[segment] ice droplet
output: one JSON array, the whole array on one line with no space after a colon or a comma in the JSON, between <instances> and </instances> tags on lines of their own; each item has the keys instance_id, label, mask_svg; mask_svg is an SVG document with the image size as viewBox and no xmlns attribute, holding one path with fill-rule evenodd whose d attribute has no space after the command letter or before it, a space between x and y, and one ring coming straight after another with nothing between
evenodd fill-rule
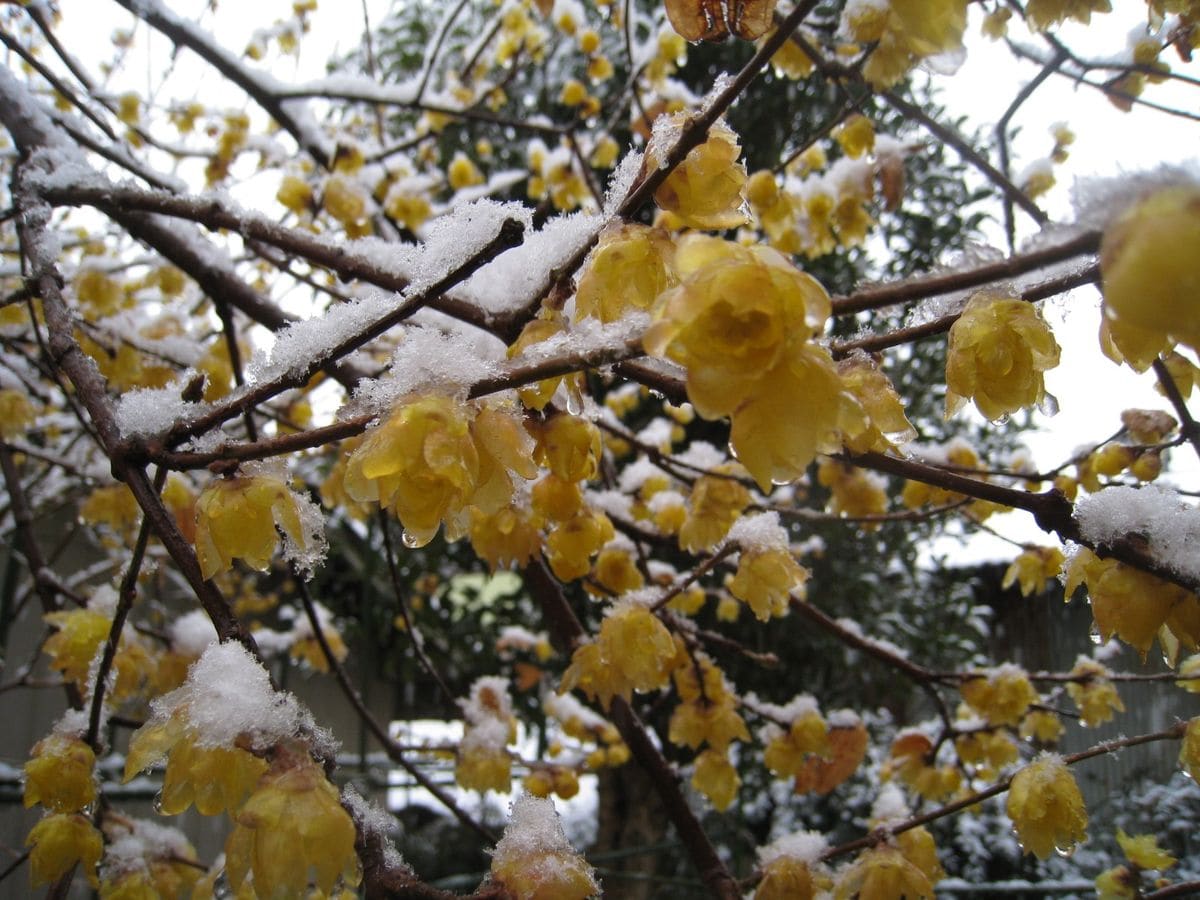
<instances>
[{"instance_id":1,"label":"ice droplet","mask_svg":"<svg viewBox=\"0 0 1200 900\"><path fill-rule=\"evenodd\" d=\"M1058 414L1059 410L1059 403L1056 397L1049 392L1045 392L1038 404L1038 408L1040 412L1048 417L1052 417Z\"/></svg>"},{"instance_id":2,"label":"ice droplet","mask_svg":"<svg viewBox=\"0 0 1200 900\"><path fill-rule=\"evenodd\" d=\"M1089 638L1093 644L1099 646L1104 642L1098 628L1094 622L1089 630Z\"/></svg>"}]
</instances>

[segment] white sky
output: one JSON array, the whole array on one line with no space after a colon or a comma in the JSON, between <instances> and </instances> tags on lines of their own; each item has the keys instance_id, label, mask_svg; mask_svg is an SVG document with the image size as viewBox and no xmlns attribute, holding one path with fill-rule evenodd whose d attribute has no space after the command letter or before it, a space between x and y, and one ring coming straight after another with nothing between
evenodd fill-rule
<instances>
[{"instance_id":1,"label":"white sky","mask_svg":"<svg viewBox=\"0 0 1200 900\"><path fill-rule=\"evenodd\" d=\"M1048 153L1054 143L1048 130L1053 123L1068 120L1077 137L1066 164L1055 168L1059 183L1040 201L1055 219L1068 220L1071 214L1069 191L1075 178L1149 169L1163 163L1196 160L1195 123L1137 107L1131 114L1118 111L1096 90L1056 75L1038 89L1013 121L1022 129L1012 144L1014 172ZM1079 290L1044 305L1063 350L1062 364L1047 375L1047 389L1059 399L1061 412L1025 438L1039 467L1055 466L1078 445L1102 439L1117 429L1121 410L1133 406L1170 409L1153 388L1153 379L1114 365L1101 356L1097 342L1099 296L1095 290ZM977 11L973 8L966 61L954 76L938 78L947 107L983 125L998 119L1020 86L1038 71L1030 62L1017 67L1005 46L978 37ZM175 59L167 88L160 83L172 49L167 39L141 25L136 34L139 47L111 77L107 85L115 94L132 89L174 99L200 98L242 109L245 98L222 89L218 78L186 52ZM272 74L283 80L323 76L326 60L359 44L363 28L363 0L321 0L297 60L273 63ZM100 0L61 0L63 15L60 37L95 71L114 53L108 37L118 28L129 28L134 18L114 4ZM213 12L207 0L177 0L169 5L221 38L223 45L240 52L256 28L264 28L290 13L291 0L260 0L253 5L225 0ZM1126 45L1126 35L1144 19L1144 4L1116 3L1116 13L1093 17L1091 26L1067 26L1061 34L1067 44L1091 59L1116 57ZM1175 82L1147 87L1147 98L1187 110L1200 110L1198 86ZM992 524L1018 540L1038 540L1041 534L1025 514L995 518ZM1193 453L1175 452L1176 477L1194 488L1200 486L1200 468ZM992 538L971 542L971 556L1012 558L1012 547ZM376 24L391 4L386 0L364 0L367 13ZM1017 214L1023 237L1030 234L1029 222ZM1032 46L1042 46L1034 37L1016 36ZM990 239L1004 246L999 226Z\"/></svg>"}]
</instances>

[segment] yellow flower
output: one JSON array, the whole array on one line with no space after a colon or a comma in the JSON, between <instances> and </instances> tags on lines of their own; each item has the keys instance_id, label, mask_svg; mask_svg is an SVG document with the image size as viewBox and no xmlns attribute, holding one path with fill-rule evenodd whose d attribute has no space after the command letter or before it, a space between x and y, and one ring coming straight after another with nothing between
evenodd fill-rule
<instances>
[{"instance_id":1,"label":"yellow flower","mask_svg":"<svg viewBox=\"0 0 1200 900\"><path fill-rule=\"evenodd\" d=\"M562 480L569 482L592 479L597 474L602 450L600 432L596 425L579 416L561 413L552 416L537 426L537 442L534 452L534 458Z\"/></svg>"},{"instance_id":2,"label":"yellow flower","mask_svg":"<svg viewBox=\"0 0 1200 900\"><path fill-rule=\"evenodd\" d=\"M282 480L264 474L217 479L209 483L196 502L196 549L203 577L207 579L231 568L234 559L238 557L252 567L261 570L267 570L278 543L277 525L285 534L285 555L291 558L309 552L323 544L323 537L314 530L306 500L290 490Z\"/></svg>"},{"instance_id":3,"label":"yellow flower","mask_svg":"<svg viewBox=\"0 0 1200 900\"><path fill-rule=\"evenodd\" d=\"M597 640L582 645L574 653L571 664L563 675L560 692L565 692L577 687L600 702L607 710L614 695L630 700L634 691L645 692L666 686L676 663L677 652L674 640L665 626L646 606L634 601L623 601L614 606L603 620Z\"/></svg>"},{"instance_id":4,"label":"yellow flower","mask_svg":"<svg viewBox=\"0 0 1200 900\"><path fill-rule=\"evenodd\" d=\"M590 510L584 510L551 530L545 541L546 557L556 577L565 582L584 577L591 569L591 559L614 535L613 525L604 513Z\"/></svg>"},{"instance_id":5,"label":"yellow flower","mask_svg":"<svg viewBox=\"0 0 1200 900\"><path fill-rule=\"evenodd\" d=\"M1032 547L1020 553L1006 571L1001 584L1002 589L1007 589L1017 582L1023 596L1031 596L1041 591L1047 581L1055 579L1061 570L1065 557L1058 548L1048 547Z\"/></svg>"},{"instance_id":6,"label":"yellow flower","mask_svg":"<svg viewBox=\"0 0 1200 900\"><path fill-rule=\"evenodd\" d=\"M969 398L974 400L981 413L993 420L1041 402L1045 395L1043 372L1059 364L1060 351L1051 331L1034 305L1021 300L983 292L972 297L950 330L946 370L947 387L946 412L950 416Z\"/></svg>"},{"instance_id":7,"label":"yellow flower","mask_svg":"<svg viewBox=\"0 0 1200 900\"><path fill-rule=\"evenodd\" d=\"M992 779L1004 766L1017 761L1019 755L1017 746L1007 733L1001 730L994 731L980 731L959 735L955 740L955 747L961 762L975 766L977 776Z\"/></svg>"},{"instance_id":8,"label":"yellow flower","mask_svg":"<svg viewBox=\"0 0 1200 900\"><path fill-rule=\"evenodd\" d=\"M828 759L831 755L828 725L818 711L812 709L794 719L786 731L775 726L769 733L770 738L765 749L763 759L768 769L779 777L790 777L798 775L804 768L810 754Z\"/></svg>"},{"instance_id":9,"label":"yellow flower","mask_svg":"<svg viewBox=\"0 0 1200 900\"><path fill-rule=\"evenodd\" d=\"M1158 847L1157 837L1152 834L1129 836L1119 827L1116 836L1119 845L1129 861L1142 870L1165 870L1171 868L1178 860L1169 853Z\"/></svg>"},{"instance_id":10,"label":"yellow flower","mask_svg":"<svg viewBox=\"0 0 1200 900\"><path fill-rule=\"evenodd\" d=\"M476 554L488 562L492 570L509 566L522 567L541 553L541 536L535 519L530 511L511 504L489 515L476 508L472 508L469 530L469 537Z\"/></svg>"},{"instance_id":11,"label":"yellow flower","mask_svg":"<svg viewBox=\"0 0 1200 900\"><path fill-rule=\"evenodd\" d=\"M680 546L693 554L710 550L722 540L751 501L751 495L745 487L733 478L716 475L705 475L696 479L690 493L686 517L679 531Z\"/></svg>"},{"instance_id":12,"label":"yellow flower","mask_svg":"<svg viewBox=\"0 0 1200 900\"><path fill-rule=\"evenodd\" d=\"M673 249L668 233L658 229L624 221L607 226L602 232L597 245L580 279L575 302L575 319L593 316L606 323L617 321L629 310L649 310L659 295L674 283L670 265Z\"/></svg>"},{"instance_id":13,"label":"yellow flower","mask_svg":"<svg viewBox=\"0 0 1200 900\"><path fill-rule=\"evenodd\" d=\"M405 528L409 546L420 546L429 542L443 523L450 541L464 534L469 520L468 507L475 504L485 512L493 512L509 504L513 492L509 471L531 478L536 471L532 463L532 441L511 412L485 407L482 412L439 394L426 394L403 403L381 424L371 431L352 453L344 478L345 491L357 501L375 501L395 511Z\"/></svg>"},{"instance_id":14,"label":"yellow flower","mask_svg":"<svg viewBox=\"0 0 1200 900\"><path fill-rule=\"evenodd\" d=\"M482 184L485 180L482 173L471 159L464 153L460 151L455 154L447 168L447 180L451 188L456 191L469 187Z\"/></svg>"},{"instance_id":15,"label":"yellow flower","mask_svg":"<svg viewBox=\"0 0 1200 900\"><path fill-rule=\"evenodd\" d=\"M906 417L902 403L887 375L876 366L867 355L856 355L838 361L838 372L845 386L861 406L867 421L863 430L845 434L845 447L852 452L861 453L869 451L888 452L916 437L916 431Z\"/></svg>"},{"instance_id":16,"label":"yellow flower","mask_svg":"<svg viewBox=\"0 0 1200 900\"><path fill-rule=\"evenodd\" d=\"M706 797L718 811L725 811L735 800L741 781L736 769L729 760L724 751L709 748L701 752L695 759L693 775L691 781L692 786Z\"/></svg>"},{"instance_id":17,"label":"yellow flower","mask_svg":"<svg viewBox=\"0 0 1200 900\"><path fill-rule=\"evenodd\" d=\"M973 678L962 683L960 690L963 698L972 709L993 725L1017 725L1029 706L1037 700L1038 695L1030 683L1025 672L1013 664L1007 664L991 670L982 678Z\"/></svg>"},{"instance_id":18,"label":"yellow flower","mask_svg":"<svg viewBox=\"0 0 1200 900\"><path fill-rule=\"evenodd\" d=\"M1180 765L1190 776L1195 781L1200 780L1200 716L1190 720L1185 731L1178 758Z\"/></svg>"},{"instance_id":19,"label":"yellow flower","mask_svg":"<svg viewBox=\"0 0 1200 900\"><path fill-rule=\"evenodd\" d=\"M933 55L954 51L960 47L966 24L966 1L962 0L892 0L881 17L878 6L867 4L857 5L858 17L850 17L847 22L851 35L857 40L865 42L880 42L862 70L864 75L875 87L886 87L895 83L920 60Z\"/></svg>"},{"instance_id":20,"label":"yellow flower","mask_svg":"<svg viewBox=\"0 0 1200 900\"><path fill-rule=\"evenodd\" d=\"M737 571L727 585L732 594L748 604L759 621L765 621L773 616L780 617L787 613L791 591L802 591L809 575L808 571L797 563L787 549L751 549L740 554Z\"/></svg>"},{"instance_id":21,"label":"yellow flower","mask_svg":"<svg viewBox=\"0 0 1200 900\"><path fill-rule=\"evenodd\" d=\"M861 114L853 114L834 130L833 136L844 152L851 158L857 158L870 153L874 150L875 136L874 127L870 120Z\"/></svg>"},{"instance_id":22,"label":"yellow flower","mask_svg":"<svg viewBox=\"0 0 1200 900\"><path fill-rule=\"evenodd\" d=\"M827 507L833 514L852 517L879 515L886 513L888 502L886 491L886 481L874 474L832 457L824 457L818 465L818 482L831 490ZM860 525L865 530L874 530L879 527L878 523L867 522Z\"/></svg>"},{"instance_id":23,"label":"yellow flower","mask_svg":"<svg viewBox=\"0 0 1200 900\"><path fill-rule=\"evenodd\" d=\"M1065 729L1058 715L1048 710L1035 710L1030 712L1022 719L1019 729L1019 735L1026 740L1034 739L1043 744L1054 744L1059 740Z\"/></svg>"},{"instance_id":24,"label":"yellow flower","mask_svg":"<svg viewBox=\"0 0 1200 900\"><path fill-rule=\"evenodd\" d=\"M1200 280L1194 262L1200 252L1200 185L1186 184L1159 189L1130 207L1105 231L1101 246L1101 267L1105 314L1111 323L1142 330L1149 335L1172 338L1200 350Z\"/></svg>"},{"instance_id":25,"label":"yellow flower","mask_svg":"<svg viewBox=\"0 0 1200 900\"><path fill-rule=\"evenodd\" d=\"M38 803L50 811L58 813L72 813L81 811L96 799L97 788L94 776L95 756L93 750L77 736L52 734L33 747L30 760L24 766L25 782L23 802L26 809Z\"/></svg>"},{"instance_id":26,"label":"yellow flower","mask_svg":"<svg viewBox=\"0 0 1200 900\"><path fill-rule=\"evenodd\" d=\"M530 409L543 410L553 397L560 383L564 385L568 393L578 400L581 392L582 373L574 373L569 375L546 378L518 389L518 395L523 405ZM529 321L524 327L518 337L508 349L507 356L511 359L519 356L528 348L566 332L567 326L565 319L557 313L542 315Z\"/></svg>"},{"instance_id":27,"label":"yellow flower","mask_svg":"<svg viewBox=\"0 0 1200 900\"><path fill-rule=\"evenodd\" d=\"M601 551L594 562L591 575L595 582L612 595L617 596L637 590L644 586L644 579L636 564L630 548L619 546L609 546Z\"/></svg>"},{"instance_id":28,"label":"yellow flower","mask_svg":"<svg viewBox=\"0 0 1200 900\"><path fill-rule=\"evenodd\" d=\"M831 884L827 876L814 873L813 868L806 862L784 855L773 860L762 867L763 876L756 888L753 900L814 900L818 891L828 890Z\"/></svg>"},{"instance_id":29,"label":"yellow flower","mask_svg":"<svg viewBox=\"0 0 1200 900\"><path fill-rule=\"evenodd\" d=\"M44 817L31 829L25 844L30 847L31 881L33 888L56 881L78 864L94 889L100 887L96 869L103 851L103 837L87 817L79 814L56 813Z\"/></svg>"},{"instance_id":30,"label":"yellow flower","mask_svg":"<svg viewBox=\"0 0 1200 900\"><path fill-rule=\"evenodd\" d=\"M833 895L837 900L892 900L903 897L912 900L934 897L933 887L928 877L898 850L887 846L881 846L865 852L838 878Z\"/></svg>"},{"instance_id":31,"label":"yellow flower","mask_svg":"<svg viewBox=\"0 0 1200 900\"><path fill-rule=\"evenodd\" d=\"M675 264L683 282L663 297L658 319L643 338L648 351L675 361L688 369L688 394L699 415L710 419L730 414L756 392L766 372L823 328L831 307L828 295L816 280L794 268L782 255L766 247L748 247L702 235L689 235L679 241Z\"/></svg>"},{"instance_id":32,"label":"yellow flower","mask_svg":"<svg viewBox=\"0 0 1200 900\"><path fill-rule=\"evenodd\" d=\"M330 783L319 766L305 754L287 760L287 767L266 774L249 800L234 816L235 825L225 844L226 870L231 886L238 891L252 872L254 892L259 896L304 896L311 884L328 896L339 882L345 887L356 887L362 876L354 847L356 827L341 803L336 788Z\"/></svg>"},{"instance_id":33,"label":"yellow flower","mask_svg":"<svg viewBox=\"0 0 1200 900\"><path fill-rule=\"evenodd\" d=\"M1096 627L1104 641L1115 635L1138 650L1144 658L1164 623L1182 640L1196 641L1183 614L1195 600L1195 596L1178 587L1111 559L1100 559L1087 549L1079 549L1066 566L1065 596L1069 597L1081 582L1086 583Z\"/></svg>"},{"instance_id":34,"label":"yellow flower","mask_svg":"<svg viewBox=\"0 0 1200 900\"><path fill-rule=\"evenodd\" d=\"M347 228L351 228L365 220L367 211L367 198L365 192L356 180L339 174L331 176L325 186L322 204L328 214Z\"/></svg>"},{"instance_id":35,"label":"yellow flower","mask_svg":"<svg viewBox=\"0 0 1200 900\"><path fill-rule=\"evenodd\" d=\"M284 175L275 198L286 208L298 216L311 212L313 197L312 188L306 181L293 175Z\"/></svg>"},{"instance_id":36,"label":"yellow flower","mask_svg":"<svg viewBox=\"0 0 1200 900\"><path fill-rule=\"evenodd\" d=\"M167 815L177 815L194 804L201 815L216 815L226 811L235 812L254 789L267 767L264 760L238 747L200 746L182 715L176 714L160 722L149 722L133 734L126 760L123 781L128 781L166 756L168 760L163 781L160 810Z\"/></svg>"},{"instance_id":37,"label":"yellow flower","mask_svg":"<svg viewBox=\"0 0 1200 900\"><path fill-rule=\"evenodd\" d=\"M1094 883L1098 900L1135 900L1139 895L1138 887L1139 877L1126 866L1122 865L1107 869L1096 878Z\"/></svg>"},{"instance_id":38,"label":"yellow flower","mask_svg":"<svg viewBox=\"0 0 1200 900\"><path fill-rule=\"evenodd\" d=\"M1192 654L1179 665L1178 674L1182 677L1175 683L1186 691L1193 693L1200 693L1200 654Z\"/></svg>"},{"instance_id":39,"label":"yellow flower","mask_svg":"<svg viewBox=\"0 0 1200 900\"><path fill-rule=\"evenodd\" d=\"M564 480L550 472L533 484L530 494L531 506L536 516L552 522L562 522L567 521L578 515L583 508L583 494L579 483Z\"/></svg>"},{"instance_id":40,"label":"yellow flower","mask_svg":"<svg viewBox=\"0 0 1200 900\"><path fill-rule=\"evenodd\" d=\"M750 736L743 719L736 711L736 701L723 674L707 656L697 652L691 665L683 665L675 669L673 677L681 702L672 715L669 723L668 738L674 744L696 748L705 743L723 753L734 740L748 741Z\"/></svg>"},{"instance_id":41,"label":"yellow flower","mask_svg":"<svg viewBox=\"0 0 1200 900\"><path fill-rule=\"evenodd\" d=\"M600 892L591 867L570 847L551 801L522 794L513 804L511 821L492 854L491 877L519 900L583 900Z\"/></svg>"},{"instance_id":42,"label":"yellow flower","mask_svg":"<svg viewBox=\"0 0 1200 900\"><path fill-rule=\"evenodd\" d=\"M1108 669L1099 662L1081 657L1069 674L1085 680L1069 682L1067 686L1067 692L1080 710L1082 724L1086 727L1095 727L1111 720L1114 712L1125 712L1125 707L1118 694L1115 686L1108 678Z\"/></svg>"},{"instance_id":43,"label":"yellow flower","mask_svg":"<svg viewBox=\"0 0 1200 900\"><path fill-rule=\"evenodd\" d=\"M654 198L659 208L679 216L685 226L701 229L720 229L736 227L745 223L747 219L741 209L742 191L746 181L746 169L738 159L740 151L737 135L722 121L710 127L706 141L692 149L655 192ZM659 146L653 137L647 151L646 166L652 170L671 148ZM683 124L686 116L677 113L663 131L673 135Z\"/></svg>"},{"instance_id":44,"label":"yellow flower","mask_svg":"<svg viewBox=\"0 0 1200 900\"><path fill-rule=\"evenodd\" d=\"M1024 851L1045 859L1056 849L1065 850L1086 839L1087 816L1082 796L1073 776L1060 756L1043 752L1037 759L1019 771L1011 782L1007 803L1007 812L1015 827L1019 841Z\"/></svg>"},{"instance_id":45,"label":"yellow flower","mask_svg":"<svg viewBox=\"0 0 1200 900\"><path fill-rule=\"evenodd\" d=\"M111 615L86 606L85 608L47 613L43 617L46 622L57 629L44 643L43 651L50 659L51 667L61 672L64 678L82 690L86 688L89 668L101 645L107 639L111 626Z\"/></svg>"},{"instance_id":46,"label":"yellow flower","mask_svg":"<svg viewBox=\"0 0 1200 900\"><path fill-rule=\"evenodd\" d=\"M842 447L843 435L861 431L865 424L862 409L846 389L826 348L811 342L797 348L791 356L766 373L750 398L732 414L730 441L735 454L763 490L769 490L773 484L791 482L802 476L818 453L835 453Z\"/></svg>"},{"instance_id":47,"label":"yellow flower","mask_svg":"<svg viewBox=\"0 0 1200 900\"><path fill-rule=\"evenodd\" d=\"M1090 22L1092 12L1109 13L1112 8L1109 0L1030 0L1026 8L1026 17L1033 30L1044 31L1070 18L1086 25Z\"/></svg>"},{"instance_id":48,"label":"yellow flower","mask_svg":"<svg viewBox=\"0 0 1200 900\"><path fill-rule=\"evenodd\" d=\"M14 389L0 389L0 438L9 441L22 437L28 428L37 418L37 411L24 393Z\"/></svg>"}]
</instances>

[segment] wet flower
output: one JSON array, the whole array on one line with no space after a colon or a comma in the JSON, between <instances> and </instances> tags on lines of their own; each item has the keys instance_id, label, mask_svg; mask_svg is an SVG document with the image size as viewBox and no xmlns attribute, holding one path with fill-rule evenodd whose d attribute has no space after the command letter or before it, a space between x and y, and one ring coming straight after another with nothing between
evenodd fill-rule
<instances>
[{"instance_id":1,"label":"wet flower","mask_svg":"<svg viewBox=\"0 0 1200 900\"><path fill-rule=\"evenodd\" d=\"M1055 849L1068 849L1086 839L1087 816L1083 799L1074 777L1061 758L1057 754L1042 753L1037 759L1019 771L1012 779L1007 800L1007 812L1015 827L1018 839L1025 851L1045 860Z\"/></svg>"}]
</instances>

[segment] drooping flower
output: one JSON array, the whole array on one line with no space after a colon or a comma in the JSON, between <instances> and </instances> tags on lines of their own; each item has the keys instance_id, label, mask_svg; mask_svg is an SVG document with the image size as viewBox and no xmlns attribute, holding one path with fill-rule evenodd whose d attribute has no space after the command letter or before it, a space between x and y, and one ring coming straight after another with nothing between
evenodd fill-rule
<instances>
[{"instance_id":1,"label":"drooping flower","mask_svg":"<svg viewBox=\"0 0 1200 900\"><path fill-rule=\"evenodd\" d=\"M493 879L501 884L519 900L582 900L600 892L593 870L568 842L552 801L523 794L513 802L510 822L492 854L491 874Z\"/></svg>"},{"instance_id":2,"label":"drooping flower","mask_svg":"<svg viewBox=\"0 0 1200 900\"><path fill-rule=\"evenodd\" d=\"M1044 372L1058 364L1061 353L1049 327L1033 305L1022 300L981 291L972 298L950 330L946 368L947 391L946 413L951 416L969 397L984 416L993 420L1040 403L1045 396Z\"/></svg>"},{"instance_id":3,"label":"drooping flower","mask_svg":"<svg viewBox=\"0 0 1200 900\"><path fill-rule=\"evenodd\" d=\"M87 817L78 813L54 813L44 817L31 829L25 844L30 847L31 882L34 889L43 884L55 882L78 864L92 888L99 888L97 865L103 852L103 838Z\"/></svg>"},{"instance_id":4,"label":"drooping flower","mask_svg":"<svg viewBox=\"0 0 1200 900\"><path fill-rule=\"evenodd\" d=\"M1200 276L1194 263L1200 251L1200 186L1194 183L1163 188L1152 193L1128 209L1105 230L1101 246L1101 267L1105 314L1111 326L1138 329L1151 340L1174 339L1200 350Z\"/></svg>"},{"instance_id":5,"label":"drooping flower","mask_svg":"<svg viewBox=\"0 0 1200 900\"><path fill-rule=\"evenodd\" d=\"M745 214L741 211L742 193L747 177L744 164L739 161L740 149L737 136L724 122L717 122L709 128L707 140L692 149L655 192L654 199L659 208L677 215L685 226L701 229L720 229L736 227L746 222ZM658 165L670 149L659 134L674 135L683 123L683 114L678 114L665 127L657 126L647 151L647 166Z\"/></svg>"},{"instance_id":6,"label":"drooping flower","mask_svg":"<svg viewBox=\"0 0 1200 900\"><path fill-rule=\"evenodd\" d=\"M608 708L614 695L630 700L634 691L645 692L665 686L676 663L677 651L674 639L658 617L645 605L635 600L625 600L617 603L604 618L596 641L583 644L575 651L571 664L563 675L560 691L565 692L578 687Z\"/></svg>"},{"instance_id":7,"label":"drooping flower","mask_svg":"<svg viewBox=\"0 0 1200 900\"><path fill-rule=\"evenodd\" d=\"M235 825L225 843L226 871L231 885L236 891L252 873L255 893L259 896L304 896L312 884L327 896L340 884L351 889L361 881L361 869L354 849L355 831L353 820L342 806L338 791L329 781L320 767L305 752L265 775L252 795L234 816Z\"/></svg>"},{"instance_id":8,"label":"drooping flower","mask_svg":"<svg viewBox=\"0 0 1200 900\"><path fill-rule=\"evenodd\" d=\"M698 414L709 419L732 416L731 441L735 453L761 487L798 478L817 453L840 450L842 433L857 433L866 426L862 410L842 382L829 352L811 339L822 330L830 310L829 297L819 283L790 264L785 257L767 246L748 247L702 235L688 235L679 241L675 258L681 284L662 295L656 321L642 339L648 351L675 361L687 369L687 392Z\"/></svg>"},{"instance_id":9,"label":"drooping flower","mask_svg":"<svg viewBox=\"0 0 1200 900\"><path fill-rule=\"evenodd\" d=\"M1086 727L1095 727L1111 720L1115 712L1125 712L1125 707L1118 694L1115 686L1108 677L1109 671L1103 664L1091 659L1080 657L1069 674L1082 680L1067 683L1067 692L1080 710L1082 724Z\"/></svg>"},{"instance_id":10,"label":"drooping flower","mask_svg":"<svg viewBox=\"0 0 1200 900\"><path fill-rule=\"evenodd\" d=\"M79 812L96 800L97 788L94 773L95 753L79 736L53 733L33 747L30 760L24 766L25 784L22 802L26 809L38 803L50 811L60 813Z\"/></svg>"},{"instance_id":11,"label":"drooping flower","mask_svg":"<svg viewBox=\"0 0 1200 900\"><path fill-rule=\"evenodd\" d=\"M1025 672L1014 664L1006 664L988 671L984 678L973 678L964 682L960 689L963 698L972 709L993 725L1017 725L1031 704L1037 700L1038 694L1029 681Z\"/></svg>"},{"instance_id":12,"label":"drooping flower","mask_svg":"<svg viewBox=\"0 0 1200 900\"><path fill-rule=\"evenodd\" d=\"M1067 849L1086 839L1087 815L1083 799L1074 777L1059 755L1043 752L1038 758L1018 772L1012 779L1007 800L1007 812L1016 829L1018 839L1024 851L1045 859L1056 849Z\"/></svg>"},{"instance_id":13,"label":"drooping flower","mask_svg":"<svg viewBox=\"0 0 1200 900\"><path fill-rule=\"evenodd\" d=\"M694 788L705 796L718 811L725 811L736 798L741 782L736 768L728 758L727 753L710 747L698 754L694 762L694 768L691 783Z\"/></svg>"},{"instance_id":14,"label":"drooping flower","mask_svg":"<svg viewBox=\"0 0 1200 900\"><path fill-rule=\"evenodd\" d=\"M195 543L203 577L207 579L231 567L234 559L240 558L253 568L266 571L279 543L277 526L285 535L285 556L303 562L324 547L324 538L320 531L320 517L310 501L289 489L281 479L266 475L250 475L213 480L201 493L196 503L196 530Z\"/></svg>"},{"instance_id":15,"label":"drooping flower","mask_svg":"<svg viewBox=\"0 0 1200 900\"><path fill-rule=\"evenodd\" d=\"M659 295L673 283L673 273L670 266L673 247L666 232L634 223L621 222L607 226L601 233L597 246L579 281L575 302L575 319L592 316L603 322L617 321L629 310L649 310Z\"/></svg>"},{"instance_id":16,"label":"drooping flower","mask_svg":"<svg viewBox=\"0 0 1200 900\"><path fill-rule=\"evenodd\" d=\"M468 699L459 701L463 710L465 726L464 736L457 755L455 777L460 786L470 790L508 792L511 786L511 759L506 746L516 738L516 723L512 709L512 703L505 680L498 677L486 676L477 679L472 685Z\"/></svg>"},{"instance_id":17,"label":"drooping flower","mask_svg":"<svg viewBox=\"0 0 1200 900\"><path fill-rule=\"evenodd\" d=\"M928 877L896 848L884 845L864 852L852 865L842 872L835 885L833 895L838 900L889 900L893 898L933 898L935 893Z\"/></svg>"}]
</instances>

